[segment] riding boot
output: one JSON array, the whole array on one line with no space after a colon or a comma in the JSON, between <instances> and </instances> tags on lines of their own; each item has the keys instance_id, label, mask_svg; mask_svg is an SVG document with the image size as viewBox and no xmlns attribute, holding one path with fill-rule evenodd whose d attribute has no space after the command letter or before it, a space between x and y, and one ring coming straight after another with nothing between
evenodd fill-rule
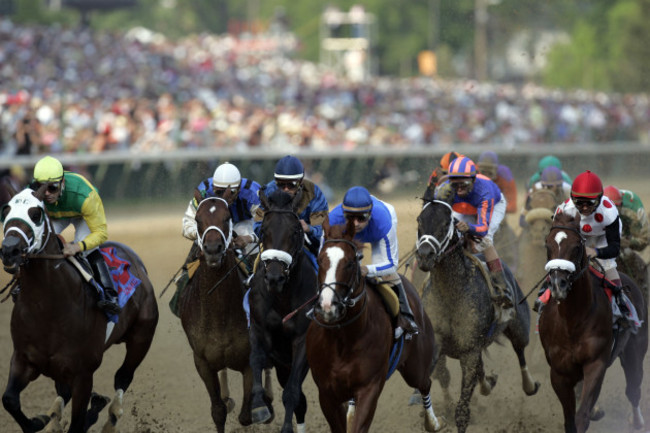
<instances>
[{"instance_id":1,"label":"riding boot","mask_svg":"<svg viewBox=\"0 0 650 433\"><path fill-rule=\"evenodd\" d=\"M104 291L104 298L97 303L97 306L103 310L106 314L111 315L120 314L121 309L118 303L118 293L107 265L100 251L96 250L88 254L87 258L94 272L96 281L100 283Z\"/></svg>"},{"instance_id":2,"label":"riding boot","mask_svg":"<svg viewBox=\"0 0 650 433\"><path fill-rule=\"evenodd\" d=\"M622 293L622 286L620 278L612 281L614 287L612 290L612 294L616 303L618 306L622 316L622 322L626 323L630 316L630 311L627 306L623 298Z\"/></svg>"},{"instance_id":3,"label":"riding boot","mask_svg":"<svg viewBox=\"0 0 650 433\"><path fill-rule=\"evenodd\" d=\"M514 307L513 298L510 288L506 281L502 265L500 259L496 259L487 263L488 268L490 271L491 280L494 291L492 298L494 302L501 306L502 309L509 309Z\"/></svg>"},{"instance_id":4,"label":"riding boot","mask_svg":"<svg viewBox=\"0 0 650 433\"><path fill-rule=\"evenodd\" d=\"M419 328L415 320L415 318L410 306L402 283L400 282L393 286L398 296L400 313L398 319L398 326L395 332L395 337L398 338L404 332L411 335L415 335L419 334Z\"/></svg>"}]
</instances>

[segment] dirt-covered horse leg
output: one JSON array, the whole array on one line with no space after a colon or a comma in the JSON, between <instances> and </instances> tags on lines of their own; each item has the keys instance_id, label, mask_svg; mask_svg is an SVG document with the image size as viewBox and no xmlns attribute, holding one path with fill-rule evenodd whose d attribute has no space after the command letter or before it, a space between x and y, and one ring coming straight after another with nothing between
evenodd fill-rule
<instances>
[{"instance_id":1,"label":"dirt-covered horse leg","mask_svg":"<svg viewBox=\"0 0 650 433\"><path fill-rule=\"evenodd\" d=\"M32 381L36 379L38 375L34 370L17 361L14 354L12 358L8 381L5 391L2 397L3 406L19 425L23 432L36 432L43 429L49 420L48 415L40 415L33 418L28 418L21 409L20 394L27 386Z\"/></svg>"},{"instance_id":2,"label":"dirt-covered horse leg","mask_svg":"<svg viewBox=\"0 0 650 433\"><path fill-rule=\"evenodd\" d=\"M633 344L629 344L620 356L621 365L624 371L626 382L626 386L625 393L632 407L631 422L635 429L641 429L645 426L645 422L641 412L639 404L641 396L641 386L643 379L643 357L636 355L637 351L642 351L639 353L645 353L646 350ZM647 338L644 342L639 342L638 345L645 345L647 349Z\"/></svg>"},{"instance_id":3,"label":"dirt-covered horse leg","mask_svg":"<svg viewBox=\"0 0 650 433\"><path fill-rule=\"evenodd\" d=\"M44 430L45 433L63 433L63 428L61 424L62 417L65 403L63 398L61 396L57 396L50 409L48 410L47 415L49 417L49 421Z\"/></svg>"},{"instance_id":4,"label":"dirt-covered horse leg","mask_svg":"<svg viewBox=\"0 0 650 433\"><path fill-rule=\"evenodd\" d=\"M462 381L460 397L455 412L455 419L458 433L465 433L469 424L470 418L470 400L479 377L479 373L481 366L480 352L476 351L465 354L460 359L462 375Z\"/></svg>"},{"instance_id":5,"label":"dirt-covered horse leg","mask_svg":"<svg viewBox=\"0 0 650 433\"><path fill-rule=\"evenodd\" d=\"M229 384L228 379L228 373L227 369L223 369L219 371L218 379L220 384L220 395L221 399L225 404L227 409L227 413L230 413L235 407L235 402L230 396Z\"/></svg>"},{"instance_id":6,"label":"dirt-covered horse leg","mask_svg":"<svg viewBox=\"0 0 650 433\"><path fill-rule=\"evenodd\" d=\"M215 423L218 433L225 433L225 428L226 418L228 411L225 403L222 397L221 385L219 380L220 372L216 372L210 368L210 364L204 359L194 354L194 362L199 375L206 387L211 403L211 413L214 424Z\"/></svg>"}]
</instances>

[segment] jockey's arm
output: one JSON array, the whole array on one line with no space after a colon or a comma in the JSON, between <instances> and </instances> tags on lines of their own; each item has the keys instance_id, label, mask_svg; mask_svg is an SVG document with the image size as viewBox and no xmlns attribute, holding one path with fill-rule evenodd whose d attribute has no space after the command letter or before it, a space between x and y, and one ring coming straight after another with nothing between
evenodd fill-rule
<instances>
[{"instance_id":1,"label":"jockey's arm","mask_svg":"<svg viewBox=\"0 0 650 433\"><path fill-rule=\"evenodd\" d=\"M398 247L396 231L391 229L388 234L384 236L378 241L371 243L371 264L367 265L368 272L367 276L371 277L384 276L397 273L398 264Z\"/></svg>"},{"instance_id":2,"label":"jockey's arm","mask_svg":"<svg viewBox=\"0 0 650 433\"><path fill-rule=\"evenodd\" d=\"M183 236L190 240L197 240L197 226L195 218L196 214L196 210L195 199L192 199L189 203L182 220L182 232Z\"/></svg>"},{"instance_id":3,"label":"jockey's arm","mask_svg":"<svg viewBox=\"0 0 650 433\"><path fill-rule=\"evenodd\" d=\"M88 251L97 247L103 243L108 239L107 225L105 213L102 201L99 195L96 191L92 191L88 196L82 205L81 209L81 213L90 231L88 236L78 243L81 251Z\"/></svg>"},{"instance_id":4,"label":"jockey's arm","mask_svg":"<svg viewBox=\"0 0 650 433\"><path fill-rule=\"evenodd\" d=\"M607 242L607 247L597 248L596 250L597 254L597 258L604 259L610 259L615 258L619 255L620 249L620 230L619 226L620 222L620 217L617 217L614 222L613 222L605 228L605 235Z\"/></svg>"}]
</instances>

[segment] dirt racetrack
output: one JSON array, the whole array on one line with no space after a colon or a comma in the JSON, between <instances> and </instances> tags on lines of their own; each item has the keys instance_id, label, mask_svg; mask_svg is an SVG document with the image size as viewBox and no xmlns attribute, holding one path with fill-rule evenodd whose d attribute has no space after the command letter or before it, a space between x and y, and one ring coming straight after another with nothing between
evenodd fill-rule
<instances>
[{"instance_id":1,"label":"dirt racetrack","mask_svg":"<svg viewBox=\"0 0 650 433\"><path fill-rule=\"evenodd\" d=\"M154 433L202 433L216 431L211 420L207 393L194 367L192 354L179 320L171 314L167 304L175 288L171 287L159 301L160 319L154 343L146 359L137 371L132 385L124 397L124 415L119 423L121 432ZM542 385L538 395L527 397L522 390L520 374L516 358L509 344L493 345L485 359L486 371L497 373L499 377L497 385L490 396L481 396L476 392L471 404L472 418L469 432L513 433L518 432L542 433L564 431L561 407L551 387L546 363L538 336L534 333L526 353L532 375ZM148 268L158 295L183 261L190 245L180 234L181 220L186 204L182 201L169 206L148 208L142 205L108 211L110 238L128 244L141 256ZM407 407L407 401L411 391L397 373L386 384L371 428L372 432L403 432L424 431L419 407ZM618 361L608 371L599 402L606 411L605 419L591 424L590 433L633 432L627 421L630 409L624 393L624 378ZM421 203L413 198L420 193L415 191L389 200L398 210L401 257L413 247L416 234L416 218ZM241 379L237 372L231 372L230 388L238 406L228 418L227 432L279 432L284 410L281 403L281 390L275 381L275 401L276 419L272 424L245 428L239 425L236 418L241 400ZM23 410L31 417L45 412L55 398L53 382L41 376L22 393ZM112 378L123 357L124 346L115 346L107 352L102 365L95 375L95 391L113 397ZM12 348L9 326L12 303L8 301L0 305L0 385L4 391ZM308 399L307 432L327 432L328 428L320 409L315 385L309 374L303 386ZM448 426L445 431L455 431L452 411L445 410L439 384L434 381L432 396L435 414L445 416ZM650 428L650 363L645 359L646 376L642 396L642 411L647 424L646 429ZM4 409L0 409L0 433L20 433L18 426ZM650 189L638 182L618 182L618 186L631 189L638 193L646 204L650 204ZM451 392L455 400L459 396L460 372L457 361L451 359L448 364L452 372ZM98 423L90 431L99 433L107 415L104 409ZM9 280L8 274L0 272L0 283L3 287ZM69 408L64 415L65 422L69 422Z\"/></svg>"}]
</instances>

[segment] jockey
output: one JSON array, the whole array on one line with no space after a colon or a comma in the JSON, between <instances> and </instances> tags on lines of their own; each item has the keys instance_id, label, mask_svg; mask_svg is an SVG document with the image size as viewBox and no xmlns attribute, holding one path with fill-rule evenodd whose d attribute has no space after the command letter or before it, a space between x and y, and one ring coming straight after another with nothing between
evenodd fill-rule
<instances>
[{"instance_id":1,"label":"jockey","mask_svg":"<svg viewBox=\"0 0 650 433\"><path fill-rule=\"evenodd\" d=\"M258 239L253 229L254 218L259 211L260 202L258 194L260 184L250 179L242 178L240 173L236 166L227 162L218 166L215 170L213 176L204 180L195 188L194 195L189 203L182 220L182 233L185 238L194 241L181 271L181 275L176 279L177 289L173 299L176 299L180 292L189 282L190 276L188 265L198 260L200 248L197 242L197 223L195 217L200 201L196 199L198 195L202 199L216 197L224 198L227 202L233 223L233 232L237 235L233 240L234 247L242 251L242 257L246 257L251 254L256 252ZM172 312L177 308L173 305ZM243 259L245 263L250 261ZM175 305L175 300L171 304Z\"/></svg>"},{"instance_id":2,"label":"jockey","mask_svg":"<svg viewBox=\"0 0 650 433\"><path fill-rule=\"evenodd\" d=\"M398 296L400 308L400 314L398 320L398 326L395 331L395 338L399 338L404 332L411 335L417 335L419 330L407 299L401 279L397 272L399 252L397 234L397 217L393 206L374 197L363 187L357 186L349 189L344 196L342 204L337 205L329 214L329 223L333 225L346 224L347 220L353 219L355 227L355 240L371 244L372 264L361 266L362 277L381 277L382 281L388 282L392 284Z\"/></svg>"},{"instance_id":3,"label":"jockey","mask_svg":"<svg viewBox=\"0 0 650 433\"><path fill-rule=\"evenodd\" d=\"M604 195L610 199L616 206L622 223L621 249L629 248L636 251L641 251L645 249L650 242L650 236L648 220L641 200L638 195L629 190L620 189L611 185L604 188Z\"/></svg>"},{"instance_id":4,"label":"jockey","mask_svg":"<svg viewBox=\"0 0 650 433\"><path fill-rule=\"evenodd\" d=\"M517 213L517 189L514 177L510 169L505 165L499 163L497 153L490 151L485 151L479 156L478 163L478 169L479 173L489 178L496 183L503 194L507 202L506 213Z\"/></svg>"},{"instance_id":5,"label":"jockey","mask_svg":"<svg viewBox=\"0 0 650 433\"><path fill-rule=\"evenodd\" d=\"M476 166L472 160L466 157L459 157L452 162L449 168L449 179L439 187L436 193L436 199L451 202L453 211L453 216L457 221L456 228L463 233L468 233L474 237L479 239L474 246L476 250L484 253L486 263L489 269L493 287L495 292L492 297L494 302L501 307L504 317L510 317L510 310L514 306L512 288L507 284L501 261L493 243L493 237L505 216L506 200L496 184L488 178L477 173Z\"/></svg>"},{"instance_id":6,"label":"jockey","mask_svg":"<svg viewBox=\"0 0 650 433\"><path fill-rule=\"evenodd\" d=\"M274 179L266 185L265 192L267 196L279 189L293 197L300 192L301 196L296 211L308 240L308 250L315 258L318 253L323 232L322 224L329 211L329 205L321 189L309 179L305 179L304 167L300 160L294 156L288 155L279 160L276 164L274 174ZM255 230L258 235L261 227L261 218L256 218Z\"/></svg>"},{"instance_id":7,"label":"jockey","mask_svg":"<svg viewBox=\"0 0 650 433\"><path fill-rule=\"evenodd\" d=\"M447 175L449 166L452 161L457 158L465 155L455 152L451 151L443 155L440 160L438 167L435 168L430 175L427 186L424 196L426 198L433 197L435 189L438 183L443 176Z\"/></svg>"},{"instance_id":8,"label":"jockey","mask_svg":"<svg viewBox=\"0 0 650 433\"><path fill-rule=\"evenodd\" d=\"M538 164L538 171L531 176L527 184L527 188L532 187L535 183L539 181L541 176L542 171L547 167L552 166L556 167L561 170L564 181L571 185L572 179L566 172L562 170L562 164L560 160L556 157L552 155L548 155L542 158L541 158Z\"/></svg>"},{"instance_id":9,"label":"jockey","mask_svg":"<svg viewBox=\"0 0 650 433\"><path fill-rule=\"evenodd\" d=\"M594 173L588 170L576 177L572 185L571 194L571 199L566 201L556 209L556 214L562 212L566 213L579 212L581 220L580 224L582 236L586 237L586 253L589 259L595 259L603 269L606 278L610 280L615 286L613 290L614 297L621 311L627 313L627 309L621 295L621 282L617 267L616 259L620 251L621 234L622 226L616 206L612 203L608 197L603 197L604 190L600 178Z\"/></svg>"},{"instance_id":10,"label":"jockey","mask_svg":"<svg viewBox=\"0 0 650 433\"><path fill-rule=\"evenodd\" d=\"M65 244L63 248L63 256L68 257L81 253L89 262L94 273L96 280L103 286L105 297L96 304L109 315L119 314L118 294L107 265L98 247L108 239L106 219L103 204L97 189L86 179L82 175L64 170L60 161L50 156L45 156L37 162L34 168L34 178L30 188L35 190L47 183L44 199L46 210L52 221L55 232L58 234L71 224L75 230L74 241Z\"/></svg>"},{"instance_id":11,"label":"jockey","mask_svg":"<svg viewBox=\"0 0 650 433\"><path fill-rule=\"evenodd\" d=\"M533 185L528 191L525 204L521 211L519 223L521 227L527 227L526 217L531 210L540 207L544 207L554 213L557 206L570 197L571 185L564 180L560 169L554 166L548 166L542 172L540 180Z\"/></svg>"}]
</instances>

